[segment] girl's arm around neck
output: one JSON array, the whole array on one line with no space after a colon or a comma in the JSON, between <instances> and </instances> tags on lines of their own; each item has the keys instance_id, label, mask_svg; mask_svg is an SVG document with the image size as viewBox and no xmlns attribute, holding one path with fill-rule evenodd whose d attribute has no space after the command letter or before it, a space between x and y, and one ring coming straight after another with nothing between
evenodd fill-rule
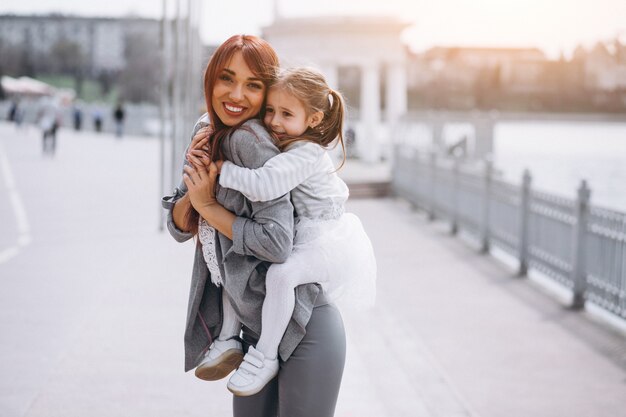
<instances>
[{"instance_id":1,"label":"girl's arm around neck","mask_svg":"<svg viewBox=\"0 0 626 417\"><path fill-rule=\"evenodd\" d=\"M286 151L271 158L261 168L253 169L238 166L232 162L225 161L222 167L219 182L221 186L239 191L252 201L270 201L288 193L314 174L319 170L319 162L325 152L323 148L316 144L309 142L304 142L293 147Z\"/></svg>"},{"instance_id":2,"label":"girl's arm around neck","mask_svg":"<svg viewBox=\"0 0 626 417\"><path fill-rule=\"evenodd\" d=\"M220 195L224 206L233 210L236 217L232 226L233 252L243 255L253 256L258 259L274 262L284 262L291 254L293 239L294 210L289 194L283 194L277 198L266 202L254 202L235 190L220 187L218 195ZM266 129L257 121L251 121L244 125L248 129L240 129L232 134L224 143L225 157L236 165L252 169L262 167L266 162L279 153Z\"/></svg>"}]
</instances>

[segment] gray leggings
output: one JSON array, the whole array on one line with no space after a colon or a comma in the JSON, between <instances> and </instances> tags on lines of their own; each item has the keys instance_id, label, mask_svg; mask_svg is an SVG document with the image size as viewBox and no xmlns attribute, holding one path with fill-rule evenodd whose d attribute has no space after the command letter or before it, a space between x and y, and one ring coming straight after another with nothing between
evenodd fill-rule
<instances>
[{"instance_id":1,"label":"gray leggings","mask_svg":"<svg viewBox=\"0 0 626 417\"><path fill-rule=\"evenodd\" d=\"M314 307L311 318L306 328L306 334L286 363L281 361L278 375L258 394L248 397L233 397L233 417L333 417L342 377L345 360L346 342L342 318L337 308L331 304Z\"/></svg>"}]
</instances>

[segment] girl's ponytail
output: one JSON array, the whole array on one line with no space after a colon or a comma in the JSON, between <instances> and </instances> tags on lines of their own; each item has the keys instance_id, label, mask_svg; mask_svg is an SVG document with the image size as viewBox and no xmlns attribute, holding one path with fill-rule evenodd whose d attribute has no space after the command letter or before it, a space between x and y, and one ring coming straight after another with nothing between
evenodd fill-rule
<instances>
[{"instance_id":1,"label":"girl's ponytail","mask_svg":"<svg viewBox=\"0 0 626 417\"><path fill-rule=\"evenodd\" d=\"M346 158L346 151L343 136L343 125L345 114L344 102L341 94L329 87L329 93L328 98L330 105L328 111L324 113L324 117L318 128L320 129L322 136L321 144L324 146L328 146L336 139L341 146L343 155L342 161L340 165L337 169L339 169L345 164Z\"/></svg>"},{"instance_id":2,"label":"girl's ponytail","mask_svg":"<svg viewBox=\"0 0 626 417\"><path fill-rule=\"evenodd\" d=\"M303 103L309 115L318 112L323 112L323 119L317 126L308 128L301 136L283 139L277 144L281 151L287 150L292 143L303 141L309 141L324 147L330 147L336 138L341 145L343 153L343 159L339 169L344 165L346 158L346 151L343 136L345 109L344 101L340 93L329 87L323 75L315 69L301 67L284 70L272 88L278 88L283 89Z\"/></svg>"}]
</instances>

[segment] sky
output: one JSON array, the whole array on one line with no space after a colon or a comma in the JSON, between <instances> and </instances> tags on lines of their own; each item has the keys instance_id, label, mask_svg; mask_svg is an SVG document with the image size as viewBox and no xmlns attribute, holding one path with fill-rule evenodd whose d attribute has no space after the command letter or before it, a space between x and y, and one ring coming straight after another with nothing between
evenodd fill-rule
<instances>
[{"instance_id":1,"label":"sky","mask_svg":"<svg viewBox=\"0 0 626 417\"><path fill-rule=\"evenodd\" d=\"M334 15L380 15L395 16L410 24L403 34L403 39L416 53L434 46L517 47L537 47L554 59L562 52L568 57L576 45L592 46L595 42L613 39L620 34L626 41L626 0L370 0L321 0L304 2L281 0L232 0L224 1L202 0L202 15L201 36L206 43L220 43L234 33L261 34L261 28L272 23L275 7L283 18ZM161 16L162 0L109 0L97 2L73 0L1 0L0 13L16 13L20 14L56 12L92 16L122 16L130 14L156 18ZM168 0L168 12L173 13L174 0Z\"/></svg>"}]
</instances>

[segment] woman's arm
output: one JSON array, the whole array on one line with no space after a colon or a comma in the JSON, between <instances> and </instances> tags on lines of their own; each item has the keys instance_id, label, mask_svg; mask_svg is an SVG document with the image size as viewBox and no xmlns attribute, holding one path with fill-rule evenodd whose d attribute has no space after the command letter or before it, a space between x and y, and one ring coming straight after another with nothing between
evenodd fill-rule
<instances>
[{"instance_id":1,"label":"woman's arm","mask_svg":"<svg viewBox=\"0 0 626 417\"><path fill-rule=\"evenodd\" d=\"M189 204L189 198L187 195L187 188L183 181L181 181L180 185L174 189L171 195L164 196L161 202L163 208L167 210L166 226L171 236L178 242L184 242L192 238L193 234L186 230L183 230L180 225L184 225L185 204Z\"/></svg>"},{"instance_id":2,"label":"woman's arm","mask_svg":"<svg viewBox=\"0 0 626 417\"><path fill-rule=\"evenodd\" d=\"M187 191L187 185L181 180L179 186L175 188L172 194L162 198L162 207L168 211L167 218L167 229L177 242L183 242L191 238L192 234L184 228L185 223L185 216L191 204ZM194 127L192 140L189 145L185 154L192 150L203 150L207 148L209 128L205 115L198 120ZM185 157L183 166L189 165L189 161Z\"/></svg>"},{"instance_id":3,"label":"woman's arm","mask_svg":"<svg viewBox=\"0 0 626 417\"><path fill-rule=\"evenodd\" d=\"M215 189L217 173L217 168L215 164L211 162L208 168L199 161L194 158L192 160L193 166L185 166L184 169L183 179L188 189L187 195L189 203L195 208L203 219L218 231L232 240L233 236L232 228L235 221L236 217L233 213L227 210L217 202L215 195Z\"/></svg>"},{"instance_id":4,"label":"woman's arm","mask_svg":"<svg viewBox=\"0 0 626 417\"><path fill-rule=\"evenodd\" d=\"M176 201L172 209L172 218L174 225L180 230L184 232L190 232L184 228L185 222L185 216L188 211L191 204L189 196L186 192L181 198Z\"/></svg>"},{"instance_id":5,"label":"woman's arm","mask_svg":"<svg viewBox=\"0 0 626 417\"><path fill-rule=\"evenodd\" d=\"M316 172L319 166L319 162L325 152L323 148L316 144L307 142L286 151L271 158L261 168L253 169L238 166L226 160L221 168L219 182L222 187L229 188L239 191L252 201L269 201L288 193Z\"/></svg>"}]
</instances>

